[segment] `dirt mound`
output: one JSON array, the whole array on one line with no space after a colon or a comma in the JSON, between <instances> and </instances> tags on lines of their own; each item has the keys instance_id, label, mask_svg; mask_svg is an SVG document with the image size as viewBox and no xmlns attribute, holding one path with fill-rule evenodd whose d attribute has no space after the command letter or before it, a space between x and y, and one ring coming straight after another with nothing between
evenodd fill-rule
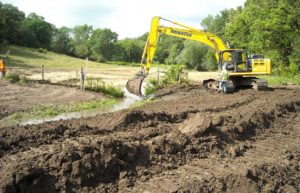
<instances>
[{"instance_id":1,"label":"dirt mound","mask_svg":"<svg viewBox=\"0 0 300 193\"><path fill-rule=\"evenodd\" d=\"M249 193L256 192L288 192L295 193L299 192L300 188L300 177L299 160L300 162L299 151L293 159L286 160L285 164L279 163L267 163L260 165L254 167L249 169L245 168L240 168L238 172L226 175L221 178L219 178L213 175L204 180L195 182L190 182L186 184L183 188L179 188L177 192L226 192L238 193L243 192Z\"/></svg>"},{"instance_id":2,"label":"dirt mound","mask_svg":"<svg viewBox=\"0 0 300 193\"><path fill-rule=\"evenodd\" d=\"M164 97L157 101L138 108L101 115L95 117L48 123L38 125L4 128L0 130L0 187L1 192L163 192L237 192L244 191L255 192L268 191L281 192L299 190L299 141L300 133L299 128L300 118L299 114L300 104L299 94L300 88L291 89L287 88L263 92L245 90L229 95L224 95L200 89L196 89Z\"/></svg>"}]
</instances>

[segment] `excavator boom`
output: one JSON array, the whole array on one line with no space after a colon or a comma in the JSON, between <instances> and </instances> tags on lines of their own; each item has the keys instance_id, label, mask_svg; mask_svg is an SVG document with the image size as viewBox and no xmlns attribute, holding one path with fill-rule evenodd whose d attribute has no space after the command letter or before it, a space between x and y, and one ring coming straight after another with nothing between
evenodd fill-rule
<instances>
[{"instance_id":1,"label":"excavator boom","mask_svg":"<svg viewBox=\"0 0 300 193\"><path fill-rule=\"evenodd\" d=\"M144 49L142 56L141 65L141 70L135 76L135 77L127 82L126 87L129 92L138 95L142 95L141 89L143 81L149 73L153 60L156 49L157 43L159 39L160 33L181 38L193 40L203 43L214 49L216 53L217 61L219 58L218 51L222 50L227 49L225 44L222 39L215 35L210 33L206 32L175 22L157 16L152 19L150 31ZM172 24L177 27L168 27L160 25L160 20L164 20Z\"/></svg>"}]
</instances>

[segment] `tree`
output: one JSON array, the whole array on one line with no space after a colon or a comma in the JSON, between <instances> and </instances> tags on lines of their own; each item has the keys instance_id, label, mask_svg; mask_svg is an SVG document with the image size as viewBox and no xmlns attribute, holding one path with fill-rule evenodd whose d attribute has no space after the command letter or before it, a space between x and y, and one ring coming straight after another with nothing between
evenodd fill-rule
<instances>
[{"instance_id":1,"label":"tree","mask_svg":"<svg viewBox=\"0 0 300 193\"><path fill-rule=\"evenodd\" d=\"M20 32L21 25L25 18L25 14L22 12L18 10L18 8L10 4L2 4L0 1L0 44L3 44L5 40L6 41L12 43L18 43L18 36Z\"/></svg>"},{"instance_id":2,"label":"tree","mask_svg":"<svg viewBox=\"0 0 300 193\"><path fill-rule=\"evenodd\" d=\"M114 54L115 55L115 59L122 61L130 62L134 62L136 63L141 61L142 54L144 47L145 42L139 38L126 38L126 39L118 41L118 42L116 45L117 49Z\"/></svg>"},{"instance_id":3,"label":"tree","mask_svg":"<svg viewBox=\"0 0 300 193\"><path fill-rule=\"evenodd\" d=\"M185 40L184 44L184 48L180 54L180 55L177 56L175 60L177 64L183 64L189 68L191 69L202 70L206 70L205 66L203 64L204 60L205 62L205 57L207 53L207 46L204 45L198 42L193 41L189 40Z\"/></svg>"},{"instance_id":4,"label":"tree","mask_svg":"<svg viewBox=\"0 0 300 193\"><path fill-rule=\"evenodd\" d=\"M267 0L263 1L257 0L247 0L242 11L234 17L232 21L226 27L226 35L235 46L247 48L251 53L261 53L271 58L275 65L282 65L287 66L289 63L289 59L294 50L293 44L300 30L300 0Z\"/></svg>"},{"instance_id":5,"label":"tree","mask_svg":"<svg viewBox=\"0 0 300 193\"><path fill-rule=\"evenodd\" d=\"M53 36L54 26L51 24L45 21L43 17L39 16L34 13L32 13L28 15L28 16L25 20L22 26L22 33L20 38L22 42L25 46L33 47L50 48L52 36Z\"/></svg>"},{"instance_id":6,"label":"tree","mask_svg":"<svg viewBox=\"0 0 300 193\"><path fill-rule=\"evenodd\" d=\"M89 26L85 24L86 25L76 26L73 28L73 32L74 38L73 37L74 52L75 56L82 58L88 57L90 55L89 44L90 37L93 31L93 30L92 26Z\"/></svg>"},{"instance_id":7,"label":"tree","mask_svg":"<svg viewBox=\"0 0 300 193\"><path fill-rule=\"evenodd\" d=\"M51 49L55 51L56 52L60 53L67 54L71 55L73 52L72 40L70 35L71 33L71 29L66 27L62 27L58 29L55 29L53 38L51 44Z\"/></svg>"},{"instance_id":8,"label":"tree","mask_svg":"<svg viewBox=\"0 0 300 193\"><path fill-rule=\"evenodd\" d=\"M118 36L117 33L113 32L109 29L98 29L94 30L91 36L89 43L91 51L91 56L92 58L97 60L100 61L110 60L112 58L114 50L114 46L117 41Z\"/></svg>"},{"instance_id":9,"label":"tree","mask_svg":"<svg viewBox=\"0 0 300 193\"><path fill-rule=\"evenodd\" d=\"M219 15L218 13L216 16L209 15L206 17L201 21L201 25L204 29L204 30L212 33L217 35L218 36L223 39L224 42L228 41L228 40L225 34L225 28L228 23L230 23L236 14L242 11L242 7L238 7L235 11L235 9L226 9L221 11Z\"/></svg>"},{"instance_id":10,"label":"tree","mask_svg":"<svg viewBox=\"0 0 300 193\"><path fill-rule=\"evenodd\" d=\"M183 48L183 45L184 39L183 39L176 37L161 35L161 36L157 45L155 59L160 63L173 64L175 63L175 59L180 53Z\"/></svg>"}]
</instances>

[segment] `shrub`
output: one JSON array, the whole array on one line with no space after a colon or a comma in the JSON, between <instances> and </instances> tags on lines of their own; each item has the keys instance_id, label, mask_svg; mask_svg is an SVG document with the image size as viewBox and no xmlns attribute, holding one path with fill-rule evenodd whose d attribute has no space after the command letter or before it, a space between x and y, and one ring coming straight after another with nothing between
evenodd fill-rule
<instances>
[{"instance_id":1,"label":"shrub","mask_svg":"<svg viewBox=\"0 0 300 193\"><path fill-rule=\"evenodd\" d=\"M145 95L147 96L154 93L157 89L168 86L177 84L181 85L182 84L189 84L189 81L187 77L187 73L183 73L183 67L180 65L172 65L165 74L166 75L162 78L161 83L158 82L156 78L150 78L148 82L145 89Z\"/></svg>"},{"instance_id":2,"label":"shrub","mask_svg":"<svg viewBox=\"0 0 300 193\"><path fill-rule=\"evenodd\" d=\"M291 65L290 63L289 70L290 76L296 76L298 73L298 65L297 65L293 63Z\"/></svg>"},{"instance_id":3,"label":"shrub","mask_svg":"<svg viewBox=\"0 0 300 193\"><path fill-rule=\"evenodd\" d=\"M37 52L38 51L40 53L46 54L47 53L47 49L42 48L38 48Z\"/></svg>"},{"instance_id":4,"label":"shrub","mask_svg":"<svg viewBox=\"0 0 300 193\"><path fill-rule=\"evenodd\" d=\"M275 73L275 75L279 76L288 77L293 77L297 75L298 73L298 68L297 64L292 63L292 64L289 65L289 67L285 67L284 65L280 65L272 71Z\"/></svg>"},{"instance_id":5,"label":"shrub","mask_svg":"<svg viewBox=\"0 0 300 193\"><path fill-rule=\"evenodd\" d=\"M106 84L102 79L98 78L89 78L89 76L86 80L86 90L92 90L90 91L100 92L116 98L120 98L124 97L124 92L118 87L114 87L116 86Z\"/></svg>"},{"instance_id":6,"label":"shrub","mask_svg":"<svg viewBox=\"0 0 300 193\"><path fill-rule=\"evenodd\" d=\"M20 82L20 75L17 73L11 73L5 76L5 80L10 81L8 82L15 83Z\"/></svg>"}]
</instances>

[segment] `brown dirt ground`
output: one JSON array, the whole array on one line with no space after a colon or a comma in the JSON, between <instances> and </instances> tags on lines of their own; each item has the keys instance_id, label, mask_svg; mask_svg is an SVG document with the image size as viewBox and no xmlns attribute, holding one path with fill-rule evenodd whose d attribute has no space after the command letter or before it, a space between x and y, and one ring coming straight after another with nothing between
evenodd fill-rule
<instances>
[{"instance_id":1,"label":"brown dirt ground","mask_svg":"<svg viewBox=\"0 0 300 193\"><path fill-rule=\"evenodd\" d=\"M209 91L199 86L181 88L173 88L160 91L157 96L159 100L137 108L101 115L95 117L45 123L38 125L9 127L0 130L0 192L156 192L300 192L300 86L284 87L262 92L251 90L241 90L233 94L224 95L213 91Z\"/></svg>"},{"instance_id":2,"label":"brown dirt ground","mask_svg":"<svg viewBox=\"0 0 300 193\"><path fill-rule=\"evenodd\" d=\"M68 87L45 84L32 83L23 85L17 84L12 84L5 81L0 81L0 97L2 102L0 104L0 120L6 116L15 112L19 111L23 111L40 105L55 104L69 104L77 102L81 102L86 101L100 99L104 98L104 96L96 93L90 92L82 92L77 88L72 88Z\"/></svg>"}]
</instances>

